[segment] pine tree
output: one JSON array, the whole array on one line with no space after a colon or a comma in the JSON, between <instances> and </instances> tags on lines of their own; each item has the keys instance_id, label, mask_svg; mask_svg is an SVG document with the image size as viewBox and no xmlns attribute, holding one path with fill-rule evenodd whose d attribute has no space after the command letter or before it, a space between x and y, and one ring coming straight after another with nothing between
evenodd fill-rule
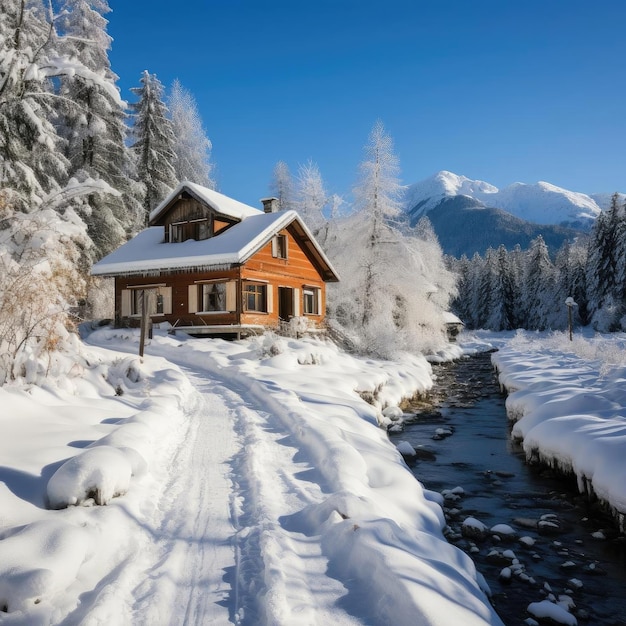
<instances>
[{"instance_id":1,"label":"pine tree","mask_svg":"<svg viewBox=\"0 0 626 626\"><path fill-rule=\"evenodd\" d=\"M137 156L137 169L139 181L145 186L144 202L145 222L147 226L150 211L154 208L170 193L177 183L176 176L173 165L175 158L173 148L175 141L171 123L167 116L167 109L162 99L163 87L157 77L144 71L141 80L141 87L130 89L140 99L130 107L135 113L133 132L135 143L131 146Z\"/></svg>"},{"instance_id":2,"label":"pine tree","mask_svg":"<svg viewBox=\"0 0 626 626\"><path fill-rule=\"evenodd\" d=\"M619 285L619 269L621 261L618 257L620 246L624 236L624 220L622 208L619 204L619 197L617 193L612 196L610 207L608 211L600 214L596 220L590 237L587 268L587 284L590 312L594 325L599 331L616 330L621 312L621 300L622 294Z\"/></svg>"},{"instance_id":3,"label":"pine tree","mask_svg":"<svg viewBox=\"0 0 626 626\"><path fill-rule=\"evenodd\" d=\"M26 3L19 0L1 0L0 5L0 180L5 193L5 200L12 210L31 211L38 207L47 195L59 190L66 180L68 163L59 150L59 138L51 121L54 115L52 90L48 78L54 69L48 61L49 47L54 35L52 17L44 8L41 2Z\"/></svg>"},{"instance_id":4,"label":"pine tree","mask_svg":"<svg viewBox=\"0 0 626 626\"><path fill-rule=\"evenodd\" d=\"M90 80L85 74L68 75L61 80L60 93L66 103L61 122L63 134L67 141L67 155L70 161L70 175L79 178L89 177L103 181L115 190L117 194L104 194L89 196L83 208L84 218L88 225L90 237L94 243L94 255L97 259L120 245L128 235L136 231L142 223L142 187L137 183L133 157L126 143L127 132L125 106L115 85L117 77L111 70L108 55L111 39L106 32L107 21L103 16L110 11L107 0L63 0L60 23L64 38L56 45L62 52L75 58L95 76L100 77L98 81Z\"/></svg>"},{"instance_id":5,"label":"pine tree","mask_svg":"<svg viewBox=\"0 0 626 626\"><path fill-rule=\"evenodd\" d=\"M540 235L531 242L530 247L526 255L527 259L525 269L522 296L526 321L525 327L530 329L543 330L549 327L550 317L550 310L554 303L553 291L554 281L554 268L550 259L548 250L542 236Z\"/></svg>"},{"instance_id":6,"label":"pine tree","mask_svg":"<svg viewBox=\"0 0 626 626\"><path fill-rule=\"evenodd\" d=\"M176 177L179 182L188 181L213 189L217 188L213 177L213 165L211 161L211 155L212 145L206 133L193 95L181 85L179 81L175 80L172 86L168 103L175 140L174 147L175 158L174 165Z\"/></svg>"},{"instance_id":7,"label":"pine tree","mask_svg":"<svg viewBox=\"0 0 626 626\"><path fill-rule=\"evenodd\" d=\"M516 328L515 304L516 296L514 278L509 261L508 253L504 245L500 245L494 256L493 280L489 296L489 303L490 309L487 321L487 327L495 331L510 330Z\"/></svg>"},{"instance_id":8,"label":"pine tree","mask_svg":"<svg viewBox=\"0 0 626 626\"><path fill-rule=\"evenodd\" d=\"M471 297L471 285L470 280L471 262L464 253L459 259L449 256L445 258L446 265L448 270L457 277L457 294L451 303L451 309L468 327L472 327L472 313L470 305Z\"/></svg>"}]
</instances>

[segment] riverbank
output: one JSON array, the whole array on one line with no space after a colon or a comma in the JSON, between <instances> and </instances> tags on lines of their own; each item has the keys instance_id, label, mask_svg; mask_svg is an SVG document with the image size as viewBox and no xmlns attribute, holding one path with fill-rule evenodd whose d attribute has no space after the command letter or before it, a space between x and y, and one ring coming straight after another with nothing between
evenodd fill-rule
<instances>
[{"instance_id":1,"label":"riverbank","mask_svg":"<svg viewBox=\"0 0 626 626\"><path fill-rule=\"evenodd\" d=\"M626 449L626 336L622 334L586 336L577 336L571 343L565 333L544 334L520 332L492 355L492 362L497 371L501 387L508 392L506 407L508 417L513 422L512 437L520 441L529 462L541 462L563 473L575 476L580 492L597 499L611 512L622 533L626 532L626 467L624 460Z\"/></svg>"},{"instance_id":2,"label":"riverbank","mask_svg":"<svg viewBox=\"0 0 626 626\"><path fill-rule=\"evenodd\" d=\"M506 626L520 626L536 623L528 617L543 609L551 611L558 622L615 626L626 613L626 603L622 594L626 580L624 544L612 527L611 520L577 492L575 480L565 480L560 474L542 466L527 464L521 446L510 438L511 423L507 422L505 402L491 363L491 352L480 350L473 357L433 367L435 384L426 401L414 407L415 418L406 422L403 431L391 434L392 441L408 452L413 449L418 453L409 463L417 479L428 489L442 493L447 524L446 538L470 556L490 587L492 603Z\"/></svg>"}]
</instances>

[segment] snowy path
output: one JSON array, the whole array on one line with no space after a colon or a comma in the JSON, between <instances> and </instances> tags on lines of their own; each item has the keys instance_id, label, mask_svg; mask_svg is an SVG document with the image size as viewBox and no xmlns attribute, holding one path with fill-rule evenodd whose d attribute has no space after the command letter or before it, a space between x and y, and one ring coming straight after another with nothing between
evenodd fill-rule
<instances>
[{"instance_id":1,"label":"snowy path","mask_svg":"<svg viewBox=\"0 0 626 626\"><path fill-rule=\"evenodd\" d=\"M268 413L245 398L245 390L228 389L209 377L208 373L184 369L201 396L182 441L172 460L169 478L157 507L163 517L151 533L156 539L142 560L151 562L141 575L146 579L134 589L133 624L215 624L236 623L240 625L310 623L360 624L359 620L346 613L337 603L346 592L342 584L326 575L327 559L322 554L318 538L286 530L290 515L323 498L318 484L305 480L310 465L292 460L297 451L280 431L280 424Z\"/></svg>"},{"instance_id":2,"label":"snowy path","mask_svg":"<svg viewBox=\"0 0 626 626\"><path fill-rule=\"evenodd\" d=\"M188 429L172 461L169 481L164 490L158 508L164 515L160 524L153 532L157 539L154 545L154 565L145 572L146 580L133 591L136 601L133 611L133 624L165 624L174 623L183 616L185 624L216 623L228 623L229 610L233 603L232 574L235 563L232 537L234 533L229 506L232 485L229 475L229 460L238 448L237 439L232 428L229 410L211 390L213 383L189 376L202 394L195 411L188 420ZM169 616L163 613L166 606L172 612Z\"/></svg>"}]
</instances>

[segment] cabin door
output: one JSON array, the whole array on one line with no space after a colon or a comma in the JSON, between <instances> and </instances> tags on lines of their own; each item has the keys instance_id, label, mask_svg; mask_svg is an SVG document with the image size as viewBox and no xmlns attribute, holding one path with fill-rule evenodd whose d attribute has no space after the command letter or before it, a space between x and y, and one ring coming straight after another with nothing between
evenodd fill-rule
<instances>
[{"instance_id":1,"label":"cabin door","mask_svg":"<svg viewBox=\"0 0 626 626\"><path fill-rule=\"evenodd\" d=\"M279 307L278 311L280 320L287 321L294 316L294 308L293 304L294 302L293 289L285 287L278 287L278 297Z\"/></svg>"}]
</instances>

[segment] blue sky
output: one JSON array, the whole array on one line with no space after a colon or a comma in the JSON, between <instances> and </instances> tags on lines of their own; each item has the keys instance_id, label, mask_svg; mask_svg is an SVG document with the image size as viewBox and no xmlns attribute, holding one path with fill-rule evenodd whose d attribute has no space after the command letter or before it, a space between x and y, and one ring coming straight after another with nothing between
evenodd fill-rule
<instances>
[{"instance_id":1,"label":"blue sky","mask_svg":"<svg viewBox=\"0 0 626 626\"><path fill-rule=\"evenodd\" d=\"M621 0L363 0L110 0L109 33L114 39L110 58L125 100L133 100L128 88L136 86L145 68L168 88L176 77L194 94L212 145L219 191L255 206L267 194L274 164L284 159L293 173L310 158L318 164L329 191L348 197L356 179L363 146L376 119L381 119L393 139L406 185L445 169L503 187L516 181L532 183L542 180L583 193L626 191L626 35L626 3Z\"/></svg>"}]
</instances>

